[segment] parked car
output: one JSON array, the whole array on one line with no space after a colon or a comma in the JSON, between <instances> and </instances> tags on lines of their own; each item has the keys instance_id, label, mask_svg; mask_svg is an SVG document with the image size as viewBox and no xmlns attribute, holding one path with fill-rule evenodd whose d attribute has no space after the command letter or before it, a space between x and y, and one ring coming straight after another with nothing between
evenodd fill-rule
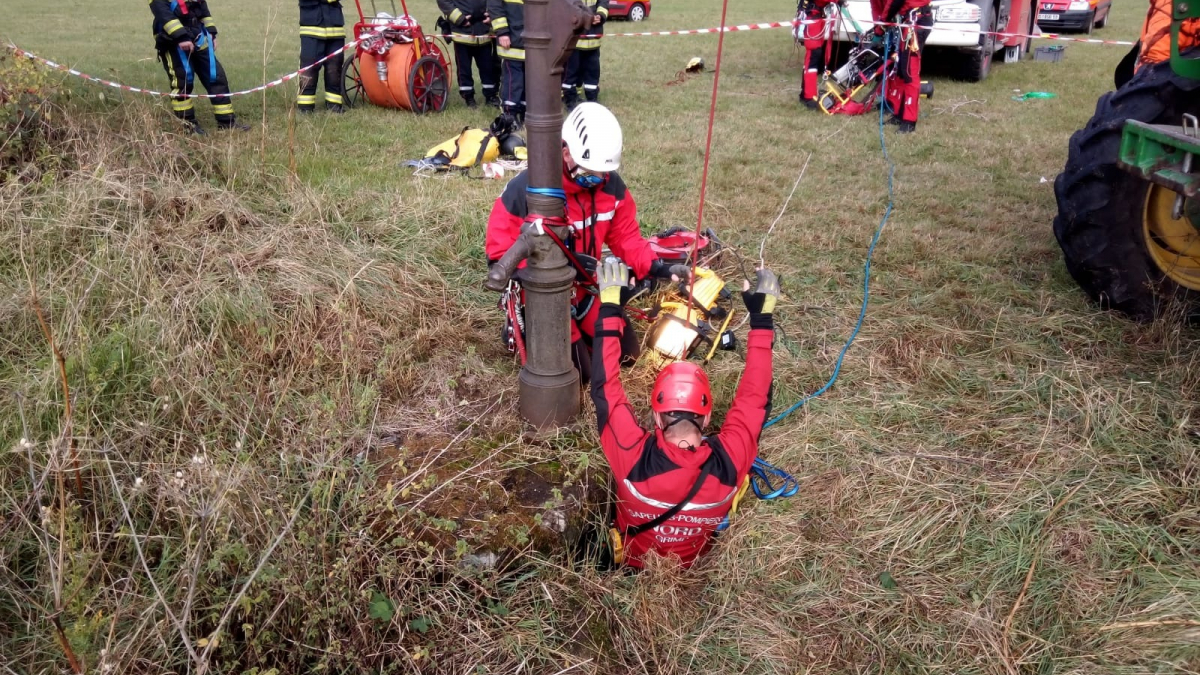
<instances>
[{"instance_id":1,"label":"parked car","mask_svg":"<svg viewBox=\"0 0 1200 675\"><path fill-rule=\"evenodd\" d=\"M1111 7L1111 0L1037 0L1038 4L1037 24L1043 31L1052 32L1073 31L1091 33L1094 28L1103 28L1107 23Z\"/></svg>"},{"instance_id":2,"label":"parked car","mask_svg":"<svg viewBox=\"0 0 1200 675\"><path fill-rule=\"evenodd\" d=\"M988 76L994 57L999 51L1004 62L1017 62L1029 51L1031 39L1023 36L1033 33L1035 8L1047 0L932 0L935 21L927 42L926 59L948 60L955 63L962 77L972 81L982 81ZM848 0L846 8L850 15L861 26L869 27L871 18L870 0ZM858 38L855 29L843 22L836 39L855 42ZM1016 34L1010 37L997 37L996 32Z\"/></svg>"},{"instance_id":3,"label":"parked car","mask_svg":"<svg viewBox=\"0 0 1200 675\"><path fill-rule=\"evenodd\" d=\"M651 10L651 0L610 0L609 7L609 18L623 18L633 21L642 21L648 18Z\"/></svg>"}]
</instances>

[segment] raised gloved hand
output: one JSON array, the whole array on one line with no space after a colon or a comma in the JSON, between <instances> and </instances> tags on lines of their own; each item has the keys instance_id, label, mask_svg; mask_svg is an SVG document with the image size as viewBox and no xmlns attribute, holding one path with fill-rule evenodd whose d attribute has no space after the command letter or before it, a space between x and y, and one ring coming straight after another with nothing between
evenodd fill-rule
<instances>
[{"instance_id":1,"label":"raised gloved hand","mask_svg":"<svg viewBox=\"0 0 1200 675\"><path fill-rule=\"evenodd\" d=\"M766 268L757 270L757 283L753 292L750 291L750 281L744 281L742 296L745 304L750 314L750 324L752 328L773 328L772 314L775 307L780 290L778 278L772 271Z\"/></svg>"},{"instance_id":2,"label":"raised gloved hand","mask_svg":"<svg viewBox=\"0 0 1200 675\"><path fill-rule=\"evenodd\" d=\"M629 267L619 259L614 257L608 257L597 271L597 282L601 303L622 305L622 291L628 288L629 276Z\"/></svg>"}]
</instances>

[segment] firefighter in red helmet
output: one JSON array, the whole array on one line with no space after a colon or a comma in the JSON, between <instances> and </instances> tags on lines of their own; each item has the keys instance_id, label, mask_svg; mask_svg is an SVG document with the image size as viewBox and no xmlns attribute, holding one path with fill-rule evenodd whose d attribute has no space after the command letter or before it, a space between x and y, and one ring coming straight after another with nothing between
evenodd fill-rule
<instances>
[{"instance_id":1,"label":"firefighter in red helmet","mask_svg":"<svg viewBox=\"0 0 1200 675\"><path fill-rule=\"evenodd\" d=\"M610 259L599 269L598 282L601 302L594 343L591 388L603 452L612 469L616 485L617 507L612 537L617 560L639 568L647 552L678 556L682 565L689 566L711 546L714 535L730 513L748 483L747 477L757 455L759 435L769 411L772 380L773 311L779 292L779 282L771 270L759 269L753 292L747 283L742 295L749 313L751 329L746 344L746 361L743 375L719 433L706 437L702 434L712 418L713 400L708 378L700 367L687 361L672 363L660 372L650 397L654 429L643 429L620 381L621 338L627 327L621 313L621 289L628 285L629 270L620 260Z\"/></svg>"},{"instance_id":2,"label":"firefighter in red helmet","mask_svg":"<svg viewBox=\"0 0 1200 675\"><path fill-rule=\"evenodd\" d=\"M887 122L897 125L899 133L910 133L915 131L919 113L921 56L934 22L931 0L871 0L872 16L876 23L874 33L877 39L883 38L884 30L882 23L900 24L898 52L899 59L893 76L886 81L886 102L894 116Z\"/></svg>"}]
</instances>

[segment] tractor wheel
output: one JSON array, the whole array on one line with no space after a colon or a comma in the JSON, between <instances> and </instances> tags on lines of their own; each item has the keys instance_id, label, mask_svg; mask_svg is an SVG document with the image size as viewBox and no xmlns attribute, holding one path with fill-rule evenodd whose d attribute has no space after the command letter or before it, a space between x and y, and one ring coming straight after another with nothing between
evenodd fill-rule
<instances>
[{"instance_id":1,"label":"tractor wheel","mask_svg":"<svg viewBox=\"0 0 1200 675\"><path fill-rule=\"evenodd\" d=\"M449 99L449 84L447 72L441 61L432 56L423 56L413 65L410 72L408 84L408 98L411 103L413 112L420 114L431 112L439 112L445 109Z\"/></svg>"},{"instance_id":2,"label":"tractor wheel","mask_svg":"<svg viewBox=\"0 0 1200 675\"><path fill-rule=\"evenodd\" d=\"M343 106L347 109L358 107L366 102L364 87L359 69L359 60L356 54L351 54L349 58L346 58L342 68L343 96Z\"/></svg>"},{"instance_id":3,"label":"tractor wheel","mask_svg":"<svg viewBox=\"0 0 1200 675\"><path fill-rule=\"evenodd\" d=\"M982 7L983 16L981 18L980 24L985 32L980 37L979 50L968 53L969 57L965 64L965 78L970 81L977 82L985 80L989 76L996 45L997 20L995 9L990 2L985 2Z\"/></svg>"},{"instance_id":4,"label":"tractor wheel","mask_svg":"<svg viewBox=\"0 0 1200 675\"><path fill-rule=\"evenodd\" d=\"M1129 118L1147 123L1180 124L1184 113L1200 114L1200 80L1190 80L1174 74L1168 62L1146 66L1120 90L1104 94L1098 101L1094 118L1071 138L1066 166L1054 182L1058 213L1054 221L1054 233L1062 249L1067 270L1083 289L1104 308L1116 309L1142 322L1154 318L1172 300L1182 300L1189 315L1197 311L1200 291L1200 200L1187 200L1181 219L1172 218L1175 193L1123 171L1117 163L1124 124Z\"/></svg>"}]
</instances>

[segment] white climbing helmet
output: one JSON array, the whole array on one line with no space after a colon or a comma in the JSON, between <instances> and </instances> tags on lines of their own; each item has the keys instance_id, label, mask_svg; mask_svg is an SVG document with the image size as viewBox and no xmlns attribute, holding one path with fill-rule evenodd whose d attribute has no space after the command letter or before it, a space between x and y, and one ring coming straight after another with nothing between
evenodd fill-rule
<instances>
[{"instance_id":1,"label":"white climbing helmet","mask_svg":"<svg viewBox=\"0 0 1200 675\"><path fill-rule=\"evenodd\" d=\"M621 127L612 112L597 102L584 102L575 107L564 122L562 129L562 139L566 144L571 156L578 165L586 170L601 173L619 170L623 141Z\"/></svg>"}]
</instances>

